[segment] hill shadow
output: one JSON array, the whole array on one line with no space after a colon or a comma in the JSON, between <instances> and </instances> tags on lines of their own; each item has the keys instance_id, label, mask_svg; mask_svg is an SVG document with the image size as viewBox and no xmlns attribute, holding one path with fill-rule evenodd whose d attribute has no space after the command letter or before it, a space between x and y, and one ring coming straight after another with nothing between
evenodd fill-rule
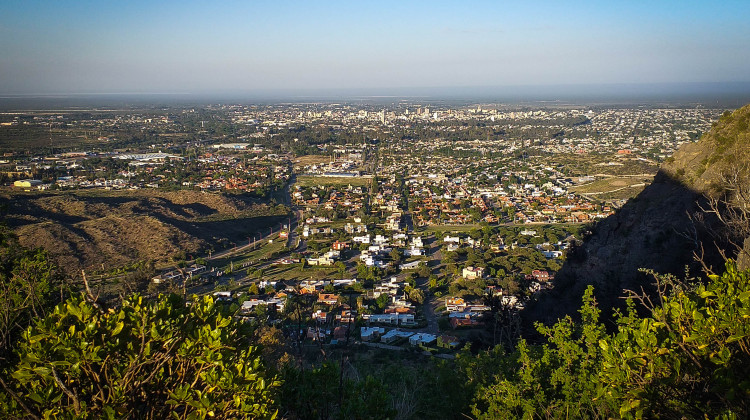
<instances>
[{"instance_id":1,"label":"hill shadow","mask_svg":"<svg viewBox=\"0 0 750 420\"><path fill-rule=\"evenodd\" d=\"M249 216L215 221L189 221L171 218L161 215L152 215L156 218L165 223L173 226L183 232L191 236L209 243L215 242L221 239L225 241L240 242L247 242L248 238L258 233L269 233L264 231L272 227L276 229L280 223L284 222L288 219L286 215Z\"/></svg>"},{"instance_id":2,"label":"hill shadow","mask_svg":"<svg viewBox=\"0 0 750 420\"><path fill-rule=\"evenodd\" d=\"M716 217L700 210L707 207L706 196L660 170L651 184L612 215L600 221L581 242L569 250L567 259L553 281L554 288L526 307L522 313L526 331L534 331L532 323L537 321L549 324L567 315L577 318L584 290L593 284L595 297L602 312L601 320L611 324L614 308L624 308L626 290L654 292L653 277L638 270L644 268L660 273L670 273L680 277L700 274L702 265L695 257L700 255L703 263L720 272L724 262L719 249L728 249L728 244L718 242L711 232L721 225Z\"/></svg>"}]
</instances>

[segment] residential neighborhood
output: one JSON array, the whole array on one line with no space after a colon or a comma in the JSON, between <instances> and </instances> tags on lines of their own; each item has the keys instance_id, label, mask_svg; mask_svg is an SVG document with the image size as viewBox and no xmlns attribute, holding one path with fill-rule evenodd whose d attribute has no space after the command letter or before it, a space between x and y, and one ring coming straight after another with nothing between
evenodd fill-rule
<instances>
[{"instance_id":1,"label":"residential neighborhood","mask_svg":"<svg viewBox=\"0 0 750 420\"><path fill-rule=\"evenodd\" d=\"M516 335L520 311L555 285L555 274L592 224L610 215L650 182L660 163L683 143L696 140L719 111L705 108L620 108L570 105L538 108L494 104L452 105L402 102L398 103L226 105L118 113L4 115L0 130L24 130L44 126L52 133L84 136L75 148L49 141L33 153L27 151L7 152L0 162L0 173L7 188L26 194L56 194L83 191L196 191L205 194L230 194L286 207L287 221L253 236L189 258L175 266L159 268L149 281L152 294L168 290L210 295L236 308L236 315L249 322L280 326L289 342L334 346L355 344L396 351L410 349L445 358L468 342L499 343L499 328Z\"/></svg>"}]
</instances>

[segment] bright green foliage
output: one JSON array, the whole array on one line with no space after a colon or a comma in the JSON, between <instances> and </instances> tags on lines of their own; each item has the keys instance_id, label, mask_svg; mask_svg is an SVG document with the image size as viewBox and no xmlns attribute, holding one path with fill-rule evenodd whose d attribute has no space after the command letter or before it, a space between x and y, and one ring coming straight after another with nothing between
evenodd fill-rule
<instances>
[{"instance_id":1,"label":"bright green foliage","mask_svg":"<svg viewBox=\"0 0 750 420\"><path fill-rule=\"evenodd\" d=\"M153 302L147 302L138 294L125 299L120 308L101 312L80 295L56 306L54 312L25 332L17 350L20 361L11 371L14 399L4 407L4 417L16 417L31 414L44 418L184 418L188 419L219 418L272 418L276 416L271 398L278 384L273 378L267 378L257 349L249 345L238 323L209 297L196 298L187 306L182 298L175 296L161 296Z\"/></svg>"},{"instance_id":2,"label":"bright green foliage","mask_svg":"<svg viewBox=\"0 0 750 420\"><path fill-rule=\"evenodd\" d=\"M747 272L738 272L733 262L728 262L723 276L711 276L708 285L699 285L691 290L678 285L670 296L652 310L652 317L640 318L631 313L621 318L618 333L600 342L604 358L600 380L602 386L601 395L618 403L619 414L623 416L646 417L684 415L695 418L707 414L711 417L736 416L746 418L750 412L750 282Z\"/></svg>"},{"instance_id":3,"label":"bright green foliage","mask_svg":"<svg viewBox=\"0 0 750 420\"><path fill-rule=\"evenodd\" d=\"M46 312L53 306L52 297L53 289L59 281L59 275L54 265L50 260L46 252L40 249L31 250L23 248L15 237L0 226L0 359L7 363L7 359L12 357L12 348L22 331L32 323L33 319L45 316Z\"/></svg>"},{"instance_id":4,"label":"bright green foliage","mask_svg":"<svg viewBox=\"0 0 750 420\"><path fill-rule=\"evenodd\" d=\"M538 326L538 331L546 336L549 344L542 346L530 346L524 340L520 342L515 353L509 357L502 369L495 374L495 380L488 385L479 387L474 412L475 416L488 419L541 417L550 418L576 418L587 417L597 412L607 415L607 409L596 401L596 380L601 359L598 341L606 336L604 328L598 321L599 311L594 305L593 290L590 286L584 296L584 305L581 310L582 322L576 325L569 316L550 327Z\"/></svg>"},{"instance_id":5,"label":"bright green foliage","mask_svg":"<svg viewBox=\"0 0 750 420\"><path fill-rule=\"evenodd\" d=\"M656 304L644 297L643 302L651 312L649 317L637 316L632 301L627 315L619 317L617 332L609 336L598 321L598 311L594 305L591 289L587 290L581 311L582 323L576 324L567 317L551 327L538 326L538 330L547 337L547 344L538 347L521 341L513 354L506 356L495 351L486 353L467 365L477 367L474 415L479 418L698 418L747 418L750 414L750 281L748 272L738 272L730 260L723 276L711 276L707 285L687 286L668 276L657 276L661 286L669 282L671 293L661 293ZM497 367L492 375L488 375L487 362L495 362Z\"/></svg>"}]
</instances>

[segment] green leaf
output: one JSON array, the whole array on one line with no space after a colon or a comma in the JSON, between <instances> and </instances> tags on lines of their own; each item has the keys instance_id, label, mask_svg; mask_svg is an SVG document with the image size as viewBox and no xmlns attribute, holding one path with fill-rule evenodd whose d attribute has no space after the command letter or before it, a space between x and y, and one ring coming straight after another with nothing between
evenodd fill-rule
<instances>
[{"instance_id":1,"label":"green leaf","mask_svg":"<svg viewBox=\"0 0 750 420\"><path fill-rule=\"evenodd\" d=\"M609 347L608 343L603 339L602 339L598 342L600 347L603 351L607 351Z\"/></svg>"}]
</instances>

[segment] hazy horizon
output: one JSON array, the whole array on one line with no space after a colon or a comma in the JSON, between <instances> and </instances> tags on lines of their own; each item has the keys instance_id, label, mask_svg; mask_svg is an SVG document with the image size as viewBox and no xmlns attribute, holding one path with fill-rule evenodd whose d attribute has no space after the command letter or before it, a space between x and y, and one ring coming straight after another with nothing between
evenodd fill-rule
<instances>
[{"instance_id":1,"label":"hazy horizon","mask_svg":"<svg viewBox=\"0 0 750 420\"><path fill-rule=\"evenodd\" d=\"M0 95L23 95L149 93L168 94L258 96L290 92L320 96L321 92L354 91L375 95L421 95L439 91L441 96L490 89L489 96L538 95L541 88L567 94L581 86L618 86L624 95L631 86L673 84L750 84L750 29L744 18L750 14L750 2L730 1L719 4L685 1L607 3L595 2L475 2L464 6L445 1L417 2L232 2L98 2L8 1L0 5L0 33L5 41L0 46ZM606 88L604 94L618 93L616 89Z\"/></svg>"},{"instance_id":2,"label":"hazy horizon","mask_svg":"<svg viewBox=\"0 0 750 420\"><path fill-rule=\"evenodd\" d=\"M397 102L466 104L485 103L538 106L581 105L647 105L692 106L696 105L735 108L750 103L750 83L701 83L639 84L529 86L486 86L451 88L330 89L273 89L249 91L243 90L192 93L140 92L119 92L48 94L0 94L0 110L26 110L57 108L66 109L98 107L102 108L171 105L179 106L218 103L258 104L264 103L346 102L393 103Z\"/></svg>"}]
</instances>

